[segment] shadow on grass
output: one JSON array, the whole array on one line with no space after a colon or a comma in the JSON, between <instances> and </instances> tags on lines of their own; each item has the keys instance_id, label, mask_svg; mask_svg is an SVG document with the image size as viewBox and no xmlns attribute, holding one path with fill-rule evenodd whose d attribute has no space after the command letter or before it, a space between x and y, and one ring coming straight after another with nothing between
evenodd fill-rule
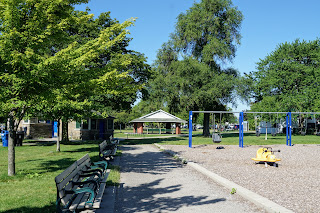
<instances>
[{"instance_id":1,"label":"shadow on grass","mask_svg":"<svg viewBox=\"0 0 320 213\"><path fill-rule=\"evenodd\" d=\"M181 141L185 141L185 138L179 137L173 137L169 138L154 138L136 139L126 139L126 140L121 142L121 144L126 145L141 145L145 144L162 143L167 143Z\"/></svg>"},{"instance_id":2,"label":"shadow on grass","mask_svg":"<svg viewBox=\"0 0 320 213\"><path fill-rule=\"evenodd\" d=\"M61 158L63 159L53 160L49 160L42 163L40 165L41 168L39 168L40 170L44 169L46 170L41 173L52 172L54 172L68 168L71 164L75 162L75 160L71 158Z\"/></svg>"},{"instance_id":3,"label":"shadow on grass","mask_svg":"<svg viewBox=\"0 0 320 213\"><path fill-rule=\"evenodd\" d=\"M91 144L98 144L102 142L103 141L105 140L89 140L81 141L83 140L79 140L77 141L70 141L66 142L62 141L61 144L66 145L76 145Z\"/></svg>"},{"instance_id":4,"label":"shadow on grass","mask_svg":"<svg viewBox=\"0 0 320 213\"><path fill-rule=\"evenodd\" d=\"M222 138L228 138L232 137L239 138L239 133L222 133L220 134L224 137ZM244 137L249 136L255 136L255 133L244 133Z\"/></svg>"},{"instance_id":5,"label":"shadow on grass","mask_svg":"<svg viewBox=\"0 0 320 213\"><path fill-rule=\"evenodd\" d=\"M34 141L36 142L31 142L23 143L23 145L34 146L52 146L56 145L56 142L50 141Z\"/></svg>"},{"instance_id":6,"label":"shadow on grass","mask_svg":"<svg viewBox=\"0 0 320 213\"><path fill-rule=\"evenodd\" d=\"M76 160L72 158L61 158L63 159L53 160L49 160L44 162L40 164L40 166L39 170L46 170L43 172L41 172L38 174L42 173L51 172L55 172L60 170L64 170L74 163ZM90 158L92 162L98 161L100 160L97 152L96 155L91 155Z\"/></svg>"},{"instance_id":7,"label":"shadow on grass","mask_svg":"<svg viewBox=\"0 0 320 213\"><path fill-rule=\"evenodd\" d=\"M85 152L83 153L92 152L99 152L99 147L97 146L95 147L83 147L78 149L68 150L60 151L63 152L71 153L80 152Z\"/></svg>"},{"instance_id":8,"label":"shadow on grass","mask_svg":"<svg viewBox=\"0 0 320 213\"><path fill-rule=\"evenodd\" d=\"M34 212L49 213L56 212L56 207L55 202L51 202L51 204L43 207L21 207L13 209L8 210L6 211L2 211L5 213L36 213Z\"/></svg>"}]
</instances>

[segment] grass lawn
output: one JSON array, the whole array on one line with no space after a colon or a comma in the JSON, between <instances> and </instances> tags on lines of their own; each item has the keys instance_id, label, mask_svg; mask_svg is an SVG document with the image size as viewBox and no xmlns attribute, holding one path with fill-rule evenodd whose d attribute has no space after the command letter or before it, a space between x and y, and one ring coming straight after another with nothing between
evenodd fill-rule
<instances>
[{"instance_id":1,"label":"grass lawn","mask_svg":"<svg viewBox=\"0 0 320 213\"><path fill-rule=\"evenodd\" d=\"M75 143L67 145L61 144L61 152L55 152L56 144L51 145L33 146L25 145L21 147L16 147L16 175L13 177L7 177L7 148L0 146L0 212L55 212L56 188L54 178L75 161L88 153L94 162L98 160L98 142L84 142L80 143ZM244 133L244 146L249 145L262 145L285 144L286 135L274 136L268 135L268 140L265 140L265 136L256 137L254 133ZM134 139L122 141L122 144L154 144L152 143L179 145L188 145L189 141L188 137L175 137L171 138L147 138L140 140ZM292 144L320 144L320 137L312 135L303 136L297 135L292 135ZM222 142L216 145L239 145L239 140L238 133L225 133L222 138ZM108 184L113 185L118 183L120 175L120 168L114 165L108 179ZM197 132L193 139L193 145L209 144L213 144L212 139L203 137L198 134L202 132Z\"/></svg>"},{"instance_id":2,"label":"grass lawn","mask_svg":"<svg viewBox=\"0 0 320 213\"><path fill-rule=\"evenodd\" d=\"M274 136L274 137L269 134L267 140L265 140L265 135L261 135L260 137L256 137L254 133L244 133L244 146L249 145L263 145L282 144L286 144L286 134L280 135ZM141 140L134 140L136 139L127 140L123 143L128 144L148 144L157 143L167 145L171 144L172 145L189 145L189 137L175 137L173 138L164 138L148 139L148 138ZM292 144L320 144L320 136L310 135L303 136L299 135L292 135ZM222 133L222 143L215 143L218 145L239 145L239 133ZM213 144L212 138L206 138L200 135L194 135L192 140L192 144L195 145L209 144Z\"/></svg>"},{"instance_id":3,"label":"grass lawn","mask_svg":"<svg viewBox=\"0 0 320 213\"><path fill-rule=\"evenodd\" d=\"M74 162L83 156L88 153L93 161L99 160L98 153L98 142L84 142L80 143L75 143L71 145L61 145L61 152L56 152L56 145L38 146L31 146L25 145L20 147L16 147L16 175L13 177L8 177L7 172L7 148L3 147L0 147L0 212L55 212L56 188L54 178ZM120 175L119 167L113 166L110 174L108 178L108 185L118 184Z\"/></svg>"},{"instance_id":4,"label":"grass lawn","mask_svg":"<svg viewBox=\"0 0 320 213\"><path fill-rule=\"evenodd\" d=\"M127 138L127 137L131 138L135 137L137 138L146 137L144 138L151 137L157 137L166 136L175 135L173 134L164 134L164 133L160 135L161 134L146 134L146 130L144 130L144 134L143 135L139 134L131 134L133 133L133 129L124 129L126 130L121 130L121 133L120 130L115 130L114 133L114 137L117 138ZM181 134L188 134L188 129L182 129L181 132ZM198 131L193 131L193 134L202 134L202 130L196 130ZM127 134L125 133L129 133L129 135Z\"/></svg>"}]
</instances>

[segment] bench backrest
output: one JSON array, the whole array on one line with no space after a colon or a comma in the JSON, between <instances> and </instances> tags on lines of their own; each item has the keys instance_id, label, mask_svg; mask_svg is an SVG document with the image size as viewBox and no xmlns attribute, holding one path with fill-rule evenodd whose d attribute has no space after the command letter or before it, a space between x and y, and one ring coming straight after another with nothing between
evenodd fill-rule
<instances>
[{"instance_id":1,"label":"bench backrest","mask_svg":"<svg viewBox=\"0 0 320 213\"><path fill-rule=\"evenodd\" d=\"M72 182L70 181L78 182L76 181L81 181L79 176L82 172L82 171L86 170L90 167L91 163L91 160L88 154L87 154L75 162L55 178L55 180L57 188L57 199L60 198L63 205L66 205L71 198L72 198L72 194L67 194L66 195L65 190L72 190L73 188L77 188L77 186L73 186Z\"/></svg>"},{"instance_id":2,"label":"bench backrest","mask_svg":"<svg viewBox=\"0 0 320 213\"><path fill-rule=\"evenodd\" d=\"M102 153L108 146L108 145L106 141L103 141L103 142L99 144L99 153Z\"/></svg>"},{"instance_id":3,"label":"bench backrest","mask_svg":"<svg viewBox=\"0 0 320 213\"><path fill-rule=\"evenodd\" d=\"M65 190L72 190L74 186L73 185L71 182L72 181L78 181L79 177L78 175L80 170L81 169L77 166L77 162L75 162L71 165L65 170L62 173L55 177L55 179L57 190L57 199L60 198L63 205L66 205L71 198L72 196L71 194L67 194L66 195Z\"/></svg>"},{"instance_id":4,"label":"bench backrest","mask_svg":"<svg viewBox=\"0 0 320 213\"><path fill-rule=\"evenodd\" d=\"M87 170L87 167L88 169L91 165L91 160L88 154L87 154L81 158L80 159L76 161L77 165L77 166L81 172L82 171Z\"/></svg>"}]
</instances>

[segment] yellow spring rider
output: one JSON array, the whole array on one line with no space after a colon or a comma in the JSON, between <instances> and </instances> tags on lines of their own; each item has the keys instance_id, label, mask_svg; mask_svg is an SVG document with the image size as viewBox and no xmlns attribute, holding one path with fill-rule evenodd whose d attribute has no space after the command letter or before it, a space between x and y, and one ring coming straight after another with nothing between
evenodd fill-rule
<instances>
[{"instance_id":1,"label":"yellow spring rider","mask_svg":"<svg viewBox=\"0 0 320 213\"><path fill-rule=\"evenodd\" d=\"M280 159L275 157L274 152L280 152L280 150L274 151L273 152L271 147L263 147L258 149L256 154L256 158L250 158L255 161L256 161L256 164L265 162L265 166L266 168L268 164L272 164L273 166L278 167L278 164L275 162L282 160Z\"/></svg>"}]
</instances>

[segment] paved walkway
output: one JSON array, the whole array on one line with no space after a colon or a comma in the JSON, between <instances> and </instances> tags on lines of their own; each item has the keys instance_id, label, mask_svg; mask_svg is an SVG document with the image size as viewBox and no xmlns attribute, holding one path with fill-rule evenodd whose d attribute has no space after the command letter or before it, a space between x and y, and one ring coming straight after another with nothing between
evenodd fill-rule
<instances>
[{"instance_id":1,"label":"paved walkway","mask_svg":"<svg viewBox=\"0 0 320 213\"><path fill-rule=\"evenodd\" d=\"M209 179L189 167L182 165L167 155L161 152L154 145L136 145L134 146L122 146L123 154L120 159L121 173L121 186L117 191L115 201L114 212L178 212L189 213L199 212L203 213L208 212L217 212L234 213L244 212L248 213L255 212L265 212L250 203L246 201L236 194L231 196L230 192L221 186L216 184Z\"/></svg>"}]
</instances>

